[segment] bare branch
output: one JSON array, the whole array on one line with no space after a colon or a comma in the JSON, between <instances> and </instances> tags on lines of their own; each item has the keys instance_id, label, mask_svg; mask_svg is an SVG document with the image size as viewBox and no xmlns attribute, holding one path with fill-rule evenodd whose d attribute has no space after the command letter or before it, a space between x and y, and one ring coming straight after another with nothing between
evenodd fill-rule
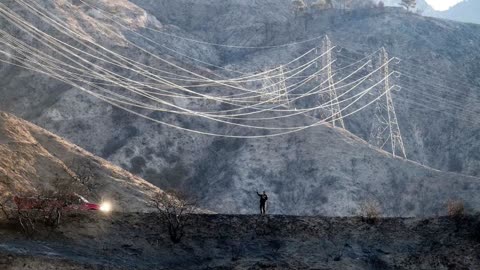
<instances>
[{"instance_id":1,"label":"bare branch","mask_svg":"<svg viewBox=\"0 0 480 270\"><path fill-rule=\"evenodd\" d=\"M167 226L170 238L173 243L179 243L184 235L184 229L187 223L188 215L192 213L195 208L194 203L187 199L185 195L178 192L173 191L168 193L164 192L163 193L159 193L154 197L153 202L154 207L157 209L161 219L166 226Z\"/></svg>"}]
</instances>

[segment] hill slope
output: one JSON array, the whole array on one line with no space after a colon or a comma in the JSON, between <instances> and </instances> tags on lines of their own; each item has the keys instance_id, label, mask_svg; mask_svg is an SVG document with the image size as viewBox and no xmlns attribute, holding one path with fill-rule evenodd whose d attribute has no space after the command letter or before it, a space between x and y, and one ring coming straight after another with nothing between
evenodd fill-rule
<instances>
[{"instance_id":1,"label":"hill slope","mask_svg":"<svg viewBox=\"0 0 480 270\"><path fill-rule=\"evenodd\" d=\"M349 64L353 61L345 57L360 58L356 54L367 55L383 45L392 56L400 57L401 63L391 67L405 75L392 81L403 87L402 91L395 93L394 100L409 158L421 163L440 170L459 172L471 175L480 175L480 158L477 154L480 128L478 120L480 97L480 82L477 75L480 70L478 63L480 56L476 44L480 43L480 26L459 23L421 16L407 12L400 8L372 9L360 9L347 12L336 10L319 10L308 9L303 13L295 13L290 1L268 1L238 0L222 1L214 0L200 1L184 0L173 3L166 1L132 0L139 6L158 18L162 23L175 25L202 40L215 43L248 46L268 46L306 40L312 41L279 48L265 49L237 49L212 46L223 56L223 66L233 67L246 71L276 66L287 62L311 48L320 44L320 40L313 38L328 34L336 46L344 48L337 55L337 68ZM372 122L373 109L347 119L347 129L364 139L368 139ZM189 42L190 46L195 47L197 43ZM216 16L209 15L214 9ZM180 44L187 41L176 39ZM192 16L181 16L188 13Z\"/></svg>"},{"instance_id":2,"label":"hill slope","mask_svg":"<svg viewBox=\"0 0 480 270\"><path fill-rule=\"evenodd\" d=\"M278 213L295 213L341 215L352 214L363 200L371 199L380 200L387 215L431 215L443 210L446 201L453 197L464 198L473 209L478 207L478 178L441 172L418 165L476 176L480 175L480 130L477 119L480 81L478 77L480 53L477 45L480 41L480 27L418 16L395 8L354 10L349 12L334 10L308 10L303 13L294 13L291 0L207 0L203 1L185 0L172 1L162 0L106 1L98 2L131 24L134 32L116 29L124 38L110 40L88 24L92 20L105 20L97 13L80 3L73 13L59 1L45 0L39 3L52 6L51 11L82 29L89 38L97 40L127 56L157 68L167 68L133 47L126 45L125 39L132 40L173 61L184 61L183 65L208 75L212 70L162 47L156 47L139 38L135 33L151 35L154 39L179 52L213 64L245 71L254 71L288 62L320 43L318 39L281 48L241 50L216 46L158 34L141 28L146 25L168 33L216 43L250 46L275 45L310 39L328 34L335 43L346 48L341 51L344 56L365 55L383 46L393 55L403 58L403 63L394 67L407 74L418 75L425 79L419 82L409 77L395 79L405 90L395 94L395 103L409 158L419 163L390 158L384 152L368 147L360 138L367 139L371 127L372 110L347 118L347 129L359 137L324 126L293 135L264 140L218 139L181 132L143 120L98 101L65 84L9 65L0 65L0 90L2 107L61 135L161 187L187 187L200 196L204 207L224 212L256 212L256 190L266 189L271 195L271 211ZM159 118L181 126L224 131L221 126L162 113ZM309 124L311 120L298 118L287 120L300 124ZM337 60L338 67L351 62L339 56ZM34 18L27 17L43 29L50 29ZM444 98L440 100L421 98L426 94ZM457 105L462 104L474 113L467 113ZM14 31L12 26L3 22L4 28ZM218 105L213 104L208 110L219 110ZM8 5L15 6L11 0Z\"/></svg>"},{"instance_id":3,"label":"hill slope","mask_svg":"<svg viewBox=\"0 0 480 270\"><path fill-rule=\"evenodd\" d=\"M480 201L477 195L480 188L479 178L438 171L410 161L394 158L389 154L371 147L364 141L347 132L327 126L320 126L301 133L274 138L249 141L222 139L214 140L192 168L187 165L182 165L174 168L177 175L189 175L195 169L195 177L183 178L183 183L202 196L204 206L217 212L238 213L249 213L256 212L257 201L256 190L266 190L269 194L269 212L287 214L351 215L356 213L361 203L371 200L379 201L385 215L392 216L433 215L444 214L446 202L450 199L464 199L473 210L480 208Z\"/></svg>"},{"instance_id":4,"label":"hill slope","mask_svg":"<svg viewBox=\"0 0 480 270\"><path fill-rule=\"evenodd\" d=\"M94 202L98 202L103 199L112 201L117 211L144 211L148 209L151 196L160 191L157 187L115 166L104 160L93 155L55 135L48 132L36 126L6 113L0 112L0 197L5 198L12 194L34 192L38 190L54 190L72 187L78 180L74 179L77 174L90 173L91 180L80 183L79 192L86 197Z\"/></svg>"}]
</instances>

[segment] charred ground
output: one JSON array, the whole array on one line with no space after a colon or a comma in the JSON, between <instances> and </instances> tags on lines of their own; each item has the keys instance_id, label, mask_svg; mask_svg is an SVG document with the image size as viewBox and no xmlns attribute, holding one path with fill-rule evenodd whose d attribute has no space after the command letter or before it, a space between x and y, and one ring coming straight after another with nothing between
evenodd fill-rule
<instances>
[{"instance_id":1,"label":"charred ground","mask_svg":"<svg viewBox=\"0 0 480 270\"><path fill-rule=\"evenodd\" d=\"M20 269L227 269L428 269L478 269L480 265L480 216L469 216L457 220L446 217L428 219L389 218L370 223L360 218L301 217L285 216L219 215L191 215L184 239L178 244L174 244L169 240L166 228L162 226L155 214L113 213L109 216L101 215L70 215L56 233L35 236L34 241L28 240L14 228L4 224L0 230L0 268L9 270Z\"/></svg>"}]
</instances>

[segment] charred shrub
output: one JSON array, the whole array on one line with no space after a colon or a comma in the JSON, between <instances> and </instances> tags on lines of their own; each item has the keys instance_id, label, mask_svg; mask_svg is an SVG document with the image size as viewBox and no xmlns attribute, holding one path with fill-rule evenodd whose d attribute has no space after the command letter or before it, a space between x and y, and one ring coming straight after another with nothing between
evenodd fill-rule
<instances>
[{"instance_id":1,"label":"charred shrub","mask_svg":"<svg viewBox=\"0 0 480 270\"><path fill-rule=\"evenodd\" d=\"M370 224L375 224L378 220L381 215L381 209L380 205L377 201L373 200L368 200L363 202L360 206L360 215L363 221L364 221Z\"/></svg>"},{"instance_id":2,"label":"charred shrub","mask_svg":"<svg viewBox=\"0 0 480 270\"><path fill-rule=\"evenodd\" d=\"M447 203L447 213L449 217L455 220L460 220L464 218L465 216L465 209L464 202L461 200L449 200Z\"/></svg>"},{"instance_id":3,"label":"charred shrub","mask_svg":"<svg viewBox=\"0 0 480 270\"><path fill-rule=\"evenodd\" d=\"M15 196L1 203L0 206L5 221L15 228L20 228L24 235L30 238L36 235L47 232L49 234L59 227L64 209L66 203L62 197L53 196L53 195L45 193L46 194L23 194Z\"/></svg>"},{"instance_id":4,"label":"charred shrub","mask_svg":"<svg viewBox=\"0 0 480 270\"><path fill-rule=\"evenodd\" d=\"M185 232L185 226L187 225L190 214L193 213L195 204L192 200L188 199L186 195L182 193L174 191L170 191L169 193L163 192L156 195L153 200L153 204L158 211L159 217L161 221L167 227L170 240L174 243L179 243L183 237Z\"/></svg>"}]
</instances>

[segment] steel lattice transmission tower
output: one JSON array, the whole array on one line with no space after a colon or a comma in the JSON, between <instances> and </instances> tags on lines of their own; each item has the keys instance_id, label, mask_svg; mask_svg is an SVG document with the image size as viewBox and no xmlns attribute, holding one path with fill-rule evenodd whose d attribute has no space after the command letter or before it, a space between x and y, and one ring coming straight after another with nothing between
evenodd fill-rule
<instances>
[{"instance_id":1,"label":"steel lattice transmission tower","mask_svg":"<svg viewBox=\"0 0 480 270\"><path fill-rule=\"evenodd\" d=\"M328 104L327 115L323 116L326 118L331 118L332 125L335 127L340 127L345 129L345 127L339 103L332 72L332 45L330 39L326 35L322 42L322 53L325 54L322 58L322 68L326 70L323 74L321 81L326 83L328 91L326 93L320 94L319 100L321 104Z\"/></svg>"},{"instance_id":2,"label":"steel lattice transmission tower","mask_svg":"<svg viewBox=\"0 0 480 270\"><path fill-rule=\"evenodd\" d=\"M280 68L274 69L278 71L273 72L273 76L267 73L265 77L262 81L262 89L260 92L263 100L271 100L270 102L275 104L278 103L282 104L287 107L289 107L289 102L288 91L284 74L283 66L278 67Z\"/></svg>"},{"instance_id":3,"label":"steel lattice transmission tower","mask_svg":"<svg viewBox=\"0 0 480 270\"><path fill-rule=\"evenodd\" d=\"M283 66L280 66L279 69L278 83L277 87L278 91L277 96L278 94L278 102L280 103L285 105L283 106L289 107L290 104L289 103L288 90L286 84L286 80L284 74Z\"/></svg>"},{"instance_id":4,"label":"steel lattice transmission tower","mask_svg":"<svg viewBox=\"0 0 480 270\"><path fill-rule=\"evenodd\" d=\"M270 75L270 74L267 73L263 79L262 82L261 86L262 88L259 92L261 95L261 99L264 100L271 100L272 103L274 103L276 95L276 90L274 84L275 83L272 79Z\"/></svg>"},{"instance_id":5,"label":"steel lattice transmission tower","mask_svg":"<svg viewBox=\"0 0 480 270\"><path fill-rule=\"evenodd\" d=\"M380 66L383 66L382 70L384 78L383 89L377 88L376 94L381 95L385 92L385 99L382 98L377 101L375 107L375 115L370 136L369 142L374 145L382 149L391 150L392 155L407 158L407 157L396 114L392 97L389 76L390 78L389 64L389 57L385 48L382 48L380 52Z\"/></svg>"}]
</instances>

